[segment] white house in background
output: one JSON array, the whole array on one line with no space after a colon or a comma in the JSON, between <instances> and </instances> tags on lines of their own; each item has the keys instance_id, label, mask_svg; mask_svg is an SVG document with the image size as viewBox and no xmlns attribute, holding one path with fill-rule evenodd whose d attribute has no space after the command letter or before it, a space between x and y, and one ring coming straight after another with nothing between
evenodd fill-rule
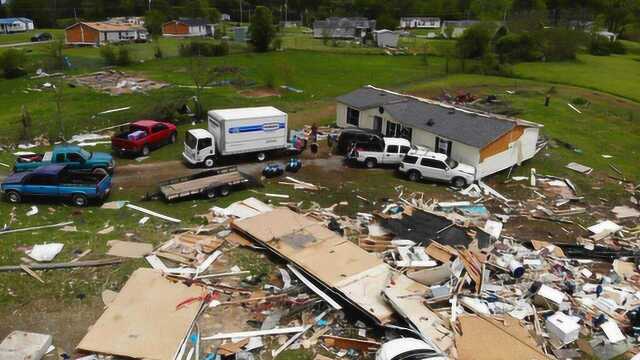
<instances>
[{"instance_id":1,"label":"white house in background","mask_svg":"<svg viewBox=\"0 0 640 360\"><path fill-rule=\"evenodd\" d=\"M126 24L140 26L144 26L145 22L144 17L138 16L131 16L127 17L116 17L108 18L105 22L109 23L122 24Z\"/></svg>"},{"instance_id":2,"label":"white house in background","mask_svg":"<svg viewBox=\"0 0 640 360\"><path fill-rule=\"evenodd\" d=\"M338 127L356 127L377 130L389 137L403 137L410 140L412 144L424 146L434 151L446 154L456 161L475 166L481 178L508 168L531 158L537 153L539 132L542 125L528 121L472 110L435 101L397 93L371 86L366 86L337 98L336 119Z\"/></svg>"},{"instance_id":3,"label":"white house in background","mask_svg":"<svg viewBox=\"0 0 640 360\"><path fill-rule=\"evenodd\" d=\"M601 31L597 32L597 36L598 35L608 39L610 41L616 41L617 37L617 34L607 31Z\"/></svg>"},{"instance_id":4,"label":"white house in background","mask_svg":"<svg viewBox=\"0 0 640 360\"><path fill-rule=\"evenodd\" d=\"M174 37L189 37L210 36L214 36L215 26L205 19L199 19L181 18L176 20L172 20L163 24L163 36Z\"/></svg>"},{"instance_id":5,"label":"white house in background","mask_svg":"<svg viewBox=\"0 0 640 360\"><path fill-rule=\"evenodd\" d=\"M376 20L371 20L364 18L357 17L349 18L330 17L325 20L316 20L313 24L313 34L314 38L354 39L361 39L374 30L376 26Z\"/></svg>"},{"instance_id":6,"label":"white house in background","mask_svg":"<svg viewBox=\"0 0 640 360\"><path fill-rule=\"evenodd\" d=\"M16 18L0 18L0 33L10 33L23 32L27 31L34 30L34 23L32 20L25 18L20 17Z\"/></svg>"},{"instance_id":7,"label":"white house in background","mask_svg":"<svg viewBox=\"0 0 640 360\"><path fill-rule=\"evenodd\" d=\"M222 13L220 19L222 21L231 21L231 15L226 13Z\"/></svg>"},{"instance_id":8,"label":"white house in background","mask_svg":"<svg viewBox=\"0 0 640 360\"><path fill-rule=\"evenodd\" d=\"M451 38L457 38L461 36L467 28L473 25L480 23L480 21L476 20L458 20L456 21L443 21L441 31L443 37L447 38L448 28L452 28Z\"/></svg>"},{"instance_id":9,"label":"white house in background","mask_svg":"<svg viewBox=\"0 0 640 360\"><path fill-rule=\"evenodd\" d=\"M399 33L385 29L380 30L373 31L373 35L375 42L376 40L377 47L383 48L387 47L396 48L398 44L399 37Z\"/></svg>"},{"instance_id":10,"label":"white house in background","mask_svg":"<svg viewBox=\"0 0 640 360\"><path fill-rule=\"evenodd\" d=\"M411 28L422 28L435 29L440 28L441 24L441 19L438 17L401 17L400 22L400 28L406 29Z\"/></svg>"}]
</instances>

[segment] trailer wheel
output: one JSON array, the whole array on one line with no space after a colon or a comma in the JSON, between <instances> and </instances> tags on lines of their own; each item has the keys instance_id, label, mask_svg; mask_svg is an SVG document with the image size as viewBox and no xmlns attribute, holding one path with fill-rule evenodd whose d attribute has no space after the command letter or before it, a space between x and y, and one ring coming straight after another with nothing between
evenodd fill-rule
<instances>
[{"instance_id":1,"label":"trailer wheel","mask_svg":"<svg viewBox=\"0 0 640 360\"><path fill-rule=\"evenodd\" d=\"M72 201L74 205L79 207L83 207L87 206L88 202L88 200L86 196L82 194L74 194L72 197Z\"/></svg>"},{"instance_id":2,"label":"trailer wheel","mask_svg":"<svg viewBox=\"0 0 640 360\"><path fill-rule=\"evenodd\" d=\"M6 196L9 202L14 203L20 203L22 200L21 194L15 191L8 191L6 194Z\"/></svg>"},{"instance_id":3,"label":"trailer wheel","mask_svg":"<svg viewBox=\"0 0 640 360\"><path fill-rule=\"evenodd\" d=\"M219 188L219 194L221 197L225 197L229 195L230 194L230 190L229 186L223 186Z\"/></svg>"},{"instance_id":4,"label":"trailer wheel","mask_svg":"<svg viewBox=\"0 0 640 360\"><path fill-rule=\"evenodd\" d=\"M256 157L258 162L262 162L266 160L267 156L265 152L259 152Z\"/></svg>"},{"instance_id":5,"label":"trailer wheel","mask_svg":"<svg viewBox=\"0 0 640 360\"><path fill-rule=\"evenodd\" d=\"M209 199L212 199L216 197L216 192L215 188L209 188L211 189L207 189L206 193L206 197Z\"/></svg>"},{"instance_id":6,"label":"trailer wheel","mask_svg":"<svg viewBox=\"0 0 640 360\"><path fill-rule=\"evenodd\" d=\"M203 163L205 167L210 168L214 166L215 164L214 158L213 157L209 157L205 159Z\"/></svg>"}]
</instances>

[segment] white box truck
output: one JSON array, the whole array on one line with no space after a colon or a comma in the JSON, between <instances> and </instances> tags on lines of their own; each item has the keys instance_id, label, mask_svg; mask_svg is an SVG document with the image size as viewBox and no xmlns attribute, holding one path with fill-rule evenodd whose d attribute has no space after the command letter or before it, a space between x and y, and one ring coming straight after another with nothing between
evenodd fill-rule
<instances>
[{"instance_id":1,"label":"white box truck","mask_svg":"<svg viewBox=\"0 0 640 360\"><path fill-rule=\"evenodd\" d=\"M183 157L186 162L193 165L202 165L209 168L214 166L218 158L222 156L254 153L258 161L264 161L270 152L290 148L288 137L287 114L273 107L253 107L251 108L243 108L212 110L208 112L208 130L202 129L191 129L186 132L185 139Z\"/></svg>"}]
</instances>

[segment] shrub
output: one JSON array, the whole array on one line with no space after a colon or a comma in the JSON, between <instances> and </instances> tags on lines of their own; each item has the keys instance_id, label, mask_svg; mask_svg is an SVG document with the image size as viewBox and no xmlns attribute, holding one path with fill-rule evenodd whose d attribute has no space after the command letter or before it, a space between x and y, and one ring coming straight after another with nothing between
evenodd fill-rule
<instances>
[{"instance_id":1,"label":"shrub","mask_svg":"<svg viewBox=\"0 0 640 360\"><path fill-rule=\"evenodd\" d=\"M251 39L256 51L261 52L267 52L276 33L273 23L273 18L271 10L264 6L257 6L256 8L249 27L249 31Z\"/></svg>"},{"instance_id":2,"label":"shrub","mask_svg":"<svg viewBox=\"0 0 640 360\"><path fill-rule=\"evenodd\" d=\"M597 35L593 35L589 43L588 50L590 54L598 56L607 56L611 54L610 46L610 42L607 38Z\"/></svg>"},{"instance_id":3,"label":"shrub","mask_svg":"<svg viewBox=\"0 0 640 360\"><path fill-rule=\"evenodd\" d=\"M461 37L457 41L456 46L460 57L465 59L478 58L482 57L489 51L494 25L487 23L481 23L472 26L465 30Z\"/></svg>"},{"instance_id":4,"label":"shrub","mask_svg":"<svg viewBox=\"0 0 640 360\"><path fill-rule=\"evenodd\" d=\"M118 52L117 61L117 65L120 66L126 66L131 64L132 60L129 48L127 47L120 47Z\"/></svg>"},{"instance_id":5,"label":"shrub","mask_svg":"<svg viewBox=\"0 0 640 360\"><path fill-rule=\"evenodd\" d=\"M621 41L616 40L616 41L611 42L610 46L610 50L612 54L625 54L627 53L627 49Z\"/></svg>"},{"instance_id":6,"label":"shrub","mask_svg":"<svg viewBox=\"0 0 640 360\"><path fill-rule=\"evenodd\" d=\"M548 29L545 29L537 33L538 42L541 44L543 53L546 60L574 60L578 49L585 41L585 34L581 32L573 30L558 28L552 28Z\"/></svg>"},{"instance_id":7,"label":"shrub","mask_svg":"<svg viewBox=\"0 0 640 360\"><path fill-rule=\"evenodd\" d=\"M101 47L100 50L100 54L101 56L104 60L106 64L110 66L115 65L116 65L117 61L117 55L115 50L113 46L111 45L106 45L108 46Z\"/></svg>"},{"instance_id":8,"label":"shrub","mask_svg":"<svg viewBox=\"0 0 640 360\"><path fill-rule=\"evenodd\" d=\"M213 43L209 42L199 41L193 41L188 44L180 44L179 49L179 55L185 57L196 56L215 57L228 55L229 51L229 46L228 42L224 41L218 44Z\"/></svg>"},{"instance_id":9,"label":"shrub","mask_svg":"<svg viewBox=\"0 0 640 360\"><path fill-rule=\"evenodd\" d=\"M158 59L162 59L164 56L162 49L158 46L156 46L154 50L154 58Z\"/></svg>"},{"instance_id":10,"label":"shrub","mask_svg":"<svg viewBox=\"0 0 640 360\"><path fill-rule=\"evenodd\" d=\"M23 67L26 61L26 56L23 50L16 49L11 48L3 52L0 56L0 67L2 70L4 77L8 79L20 77L26 75L26 72Z\"/></svg>"},{"instance_id":11,"label":"shrub","mask_svg":"<svg viewBox=\"0 0 640 360\"><path fill-rule=\"evenodd\" d=\"M534 61L538 59L542 56L539 45L534 37L528 33L516 34L512 33L503 36L498 39L495 46L495 50L499 57L501 63L523 61Z\"/></svg>"}]
</instances>

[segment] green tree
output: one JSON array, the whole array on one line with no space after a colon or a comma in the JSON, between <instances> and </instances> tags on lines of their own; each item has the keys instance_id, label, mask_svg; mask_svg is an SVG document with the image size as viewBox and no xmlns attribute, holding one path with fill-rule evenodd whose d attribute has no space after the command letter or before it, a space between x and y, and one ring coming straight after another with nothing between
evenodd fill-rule
<instances>
[{"instance_id":1,"label":"green tree","mask_svg":"<svg viewBox=\"0 0 640 360\"><path fill-rule=\"evenodd\" d=\"M271 12L267 7L261 6L256 7L256 8L249 27L249 31L253 45L258 52L265 52L269 50L272 41L276 33Z\"/></svg>"},{"instance_id":2,"label":"green tree","mask_svg":"<svg viewBox=\"0 0 640 360\"><path fill-rule=\"evenodd\" d=\"M399 25L399 19L387 13L386 13L379 15L376 20L376 28L379 29L388 29L392 30L396 29Z\"/></svg>"},{"instance_id":3,"label":"green tree","mask_svg":"<svg viewBox=\"0 0 640 360\"><path fill-rule=\"evenodd\" d=\"M166 15L159 10L152 9L146 13L145 18L145 26L147 30L153 37L162 35L162 26L166 19Z\"/></svg>"},{"instance_id":4,"label":"green tree","mask_svg":"<svg viewBox=\"0 0 640 360\"><path fill-rule=\"evenodd\" d=\"M510 9L512 4L512 0L472 0L470 6L470 10L478 17L483 20L501 20L505 18L508 10Z\"/></svg>"},{"instance_id":5,"label":"green tree","mask_svg":"<svg viewBox=\"0 0 640 360\"><path fill-rule=\"evenodd\" d=\"M490 52L490 43L495 29L495 25L491 23L480 23L467 28L457 41L456 46L459 55L462 59L481 58L488 52Z\"/></svg>"}]
</instances>

